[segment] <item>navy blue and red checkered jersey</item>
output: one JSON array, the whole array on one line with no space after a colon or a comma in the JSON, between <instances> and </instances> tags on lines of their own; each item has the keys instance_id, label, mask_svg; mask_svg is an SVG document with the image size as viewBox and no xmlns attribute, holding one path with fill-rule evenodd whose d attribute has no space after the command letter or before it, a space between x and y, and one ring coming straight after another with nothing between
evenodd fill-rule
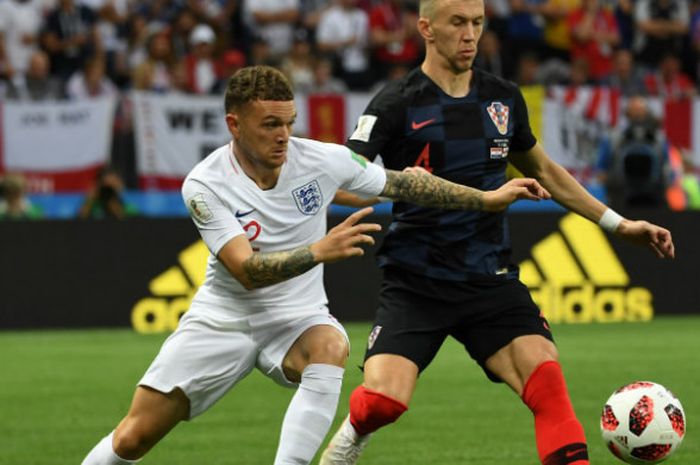
<instances>
[{"instance_id":1,"label":"navy blue and red checkered jersey","mask_svg":"<svg viewBox=\"0 0 700 465\"><path fill-rule=\"evenodd\" d=\"M346 145L354 151L372 160L380 154L386 169L401 170L410 166L421 166L436 175L454 182L483 190L493 190L504 184L509 151L527 151L537 143L529 125L525 101L516 85L478 69L473 70L469 94L461 99L449 96L418 68L399 80L389 84L371 101ZM517 268L510 261L511 248L506 213L447 210L422 207L397 201L393 207L393 220L378 254L379 266L397 266L428 277L457 281L517 278Z\"/></svg>"}]
</instances>

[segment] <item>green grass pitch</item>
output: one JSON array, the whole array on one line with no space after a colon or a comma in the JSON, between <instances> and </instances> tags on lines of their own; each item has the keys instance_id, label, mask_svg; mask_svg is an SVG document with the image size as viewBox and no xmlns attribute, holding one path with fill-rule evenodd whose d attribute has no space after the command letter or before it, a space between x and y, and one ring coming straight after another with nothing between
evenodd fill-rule
<instances>
[{"instance_id":1,"label":"green grass pitch","mask_svg":"<svg viewBox=\"0 0 700 465\"><path fill-rule=\"evenodd\" d=\"M164 336L140 336L128 330L0 332L0 464L45 465L78 465L88 450L118 422L128 408L134 385L157 352ZM537 465L531 414L507 387L490 383L457 343L449 341L420 379L411 408L398 423L376 433L359 464L394 465ZM675 465L700 463L700 439L695 425L700 421L700 380L698 356L700 352L700 317L664 317L650 323L597 325L558 325L553 328L575 407L588 436L592 464L619 464L603 446L598 429L599 413L606 398L620 385L637 380L652 380L668 386L682 400L688 420L688 433L678 453L666 463ZM283 389L256 372L233 389L219 404L193 422L181 424L140 463L170 465L271 464L284 411L293 391ZM362 377L358 369L369 324L347 324L353 347L335 427L347 412L347 396Z\"/></svg>"}]
</instances>

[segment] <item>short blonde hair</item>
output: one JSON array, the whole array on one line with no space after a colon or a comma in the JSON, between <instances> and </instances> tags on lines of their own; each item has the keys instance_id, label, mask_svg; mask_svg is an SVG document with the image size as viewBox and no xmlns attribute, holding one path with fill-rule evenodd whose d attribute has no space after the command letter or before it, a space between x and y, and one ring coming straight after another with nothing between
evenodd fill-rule
<instances>
[{"instance_id":1,"label":"short blonde hair","mask_svg":"<svg viewBox=\"0 0 700 465\"><path fill-rule=\"evenodd\" d=\"M438 0L420 0L419 7L419 14L421 17L425 17L430 19L434 19L434 17Z\"/></svg>"},{"instance_id":2,"label":"short blonde hair","mask_svg":"<svg viewBox=\"0 0 700 465\"><path fill-rule=\"evenodd\" d=\"M245 104L258 100L285 101L295 100L291 85L288 80L281 71L269 66L250 66L241 69L234 73L229 80L225 96L225 109L227 113L237 110Z\"/></svg>"}]
</instances>

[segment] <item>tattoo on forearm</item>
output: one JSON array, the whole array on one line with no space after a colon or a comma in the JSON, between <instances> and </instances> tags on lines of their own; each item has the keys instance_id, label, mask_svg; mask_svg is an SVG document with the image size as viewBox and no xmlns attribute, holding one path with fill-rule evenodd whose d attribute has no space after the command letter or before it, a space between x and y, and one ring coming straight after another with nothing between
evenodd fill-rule
<instances>
[{"instance_id":1,"label":"tattoo on forearm","mask_svg":"<svg viewBox=\"0 0 700 465\"><path fill-rule=\"evenodd\" d=\"M264 253L256 252L243 262L243 268L247 275L250 285L254 288L264 287L270 285L275 284L300 275L314 267L317 263L314 260L313 254L308 246L306 246L287 251Z\"/></svg>"},{"instance_id":2,"label":"tattoo on forearm","mask_svg":"<svg viewBox=\"0 0 700 465\"><path fill-rule=\"evenodd\" d=\"M423 173L404 173L386 169L387 177L387 182L381 195L394 199L429 207L449 209L483 210L483 191L454 183L432 175Z\"/></svg>"}]
</instances>

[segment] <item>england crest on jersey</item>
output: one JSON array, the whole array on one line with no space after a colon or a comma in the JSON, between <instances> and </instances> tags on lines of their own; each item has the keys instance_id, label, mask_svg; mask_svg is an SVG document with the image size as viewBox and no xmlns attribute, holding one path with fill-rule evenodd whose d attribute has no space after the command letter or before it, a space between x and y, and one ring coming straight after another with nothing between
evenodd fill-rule
<instances>
[{"instance_id":1,"label":"england crest on jersey","mask_svg":"<svg viewBox=\"0 0 700 465\"><path fill-rule=\"evenodd\" d=\"M495 125L498 131L502 135L506 135L508 130L509 111L509 107L500 102L496 101L491 103L492 104L487 107L487 111L492 121Z\"/></svg>"},{"instance_id":2,"label":"england crest on jersey","mask_svg":"<svg viewBox=\"0 0 700 465\"><path fill-rule=\"evenodd\" d=\"M314 180L293 190L292 193L298 209L305 215L315 215L321 208L323 201L322 193L318 181Z\"/></svg>"}]
</instances>

